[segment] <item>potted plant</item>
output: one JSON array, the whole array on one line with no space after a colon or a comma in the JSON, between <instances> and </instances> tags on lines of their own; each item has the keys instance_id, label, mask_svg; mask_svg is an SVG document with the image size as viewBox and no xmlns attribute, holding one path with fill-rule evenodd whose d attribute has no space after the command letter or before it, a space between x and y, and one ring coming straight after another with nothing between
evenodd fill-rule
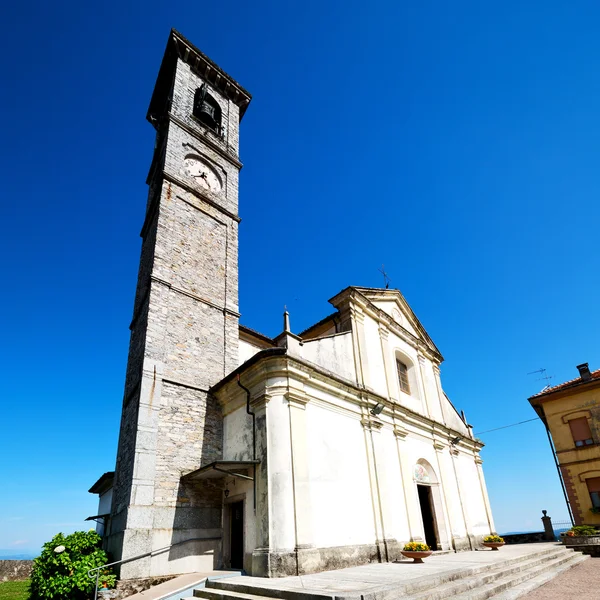
<instances>
[{"instance_id":1,"label":"potted plant","mask_svg":"<svg viewBox=\"0 0 600 600\"><path fill-rule=\"evenodd\" d=\"M483 545L490 548L494 551L496 551L505 544L504 539L498 535L489 535L483 538Z\"/></svg>"},{"instance_id":2,"label":"potted plant","mask_svg":"<svg viewBox=\"0 0 600 600\"><path fill-rule=\"evenodd\" d=\"M424 558L429 557L432 553L429 546L426 544L418 542L410 542L405 544L403 549L401 552L405 557L414 559L413 562L416 563L422 563Z\"/></svg>"}]
</instances>

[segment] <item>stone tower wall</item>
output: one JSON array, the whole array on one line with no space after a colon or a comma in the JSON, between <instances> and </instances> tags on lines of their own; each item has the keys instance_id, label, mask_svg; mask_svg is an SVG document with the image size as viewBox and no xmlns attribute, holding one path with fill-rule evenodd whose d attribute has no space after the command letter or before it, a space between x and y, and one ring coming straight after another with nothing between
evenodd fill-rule
<instances>
[{"instance_id":1,"label":"stone tower wall","mask_svg":"<svg viewBox=\"0 0 600 600\"><path fill-rule=\"evenodd\" d=\"M121 578L138 578L216 568L220 563L221 491L216 484L183 485L180 476L222 457L222 413L217 403L206 391L238 365L238 176L241 165L237 160L239 107L210 86L209 91L221 106L223 135L216 135L192 117L194 93L204 79L180 58L176 59L169 110L162 115L157 126L157 144L148 182L150 186L131 333L108 547L114 560L141 554L183 540L200 537L213 539L181 545L164 553L125 564L121 569ZM200 156L217 171L223 187L217 195L207 190L182 168L188 155Z\"/></svg>"}]
</instances>

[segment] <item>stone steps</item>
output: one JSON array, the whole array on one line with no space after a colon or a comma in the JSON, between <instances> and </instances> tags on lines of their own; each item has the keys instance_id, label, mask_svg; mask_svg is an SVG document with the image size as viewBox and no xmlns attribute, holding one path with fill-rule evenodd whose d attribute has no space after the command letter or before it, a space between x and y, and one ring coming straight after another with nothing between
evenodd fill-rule
<instances>
[{"instance_id":1,"label":"stone steps","mask_svg":"<svg viewBox=\"0 0 600 600\"><path fill-rule=\"evenodd\" d=\"M322 580L312 586L296 587L291 583L282 582L283 587L278 587L273 579L266 584L259 578L238 583L233 580L208 580L206 588L194 590L194 597L209 600L394 600L445 600L451 598L455 600L514 600L548 581L557 575L589 558L562 546L553 546L524 555L501 558L496 562L475 564L479 561L469 561L463 568L449 569L425 573L409 580L400 578L396 581L389 578L389 565L382 579L367 589L351 589L347 586L329 586Z\"/></svg>"},{"instance_id":2,"label":"stone steps","mask_svg":"<svg viewBox=\"0 0 600 600\"><path fill-rule=\"evenodd\" d=\"M518 559L508 561L494 568L478 569L478 572L432 588L420 593L407 596L407 600L444 600L449 597L458 600L485 600L506 589L520 584L525 581L533 578L542 573L554 573L564 565L575 566L582 557L561 547L553 551L526 560Z\"/></svg>"},{"instance_id":3,"label":"stone steps","mask_svg":"<svg viewBox=\"0 0 600 600\"><path fill-rule=\"evenodd\" d=\"M585 559L581 555L574 554L562 556L536 566L530 566L526 569L508 574L501 573L497 579L458 594L447 596L456 600L485 600L490 599L495 600L502 596L506 598L517 598L526 591L517 592L516 588L539 577L544 576L540 583L533 585L532 589L554 577L564 570L570 569Z\"/></svg>"}]
</instances>

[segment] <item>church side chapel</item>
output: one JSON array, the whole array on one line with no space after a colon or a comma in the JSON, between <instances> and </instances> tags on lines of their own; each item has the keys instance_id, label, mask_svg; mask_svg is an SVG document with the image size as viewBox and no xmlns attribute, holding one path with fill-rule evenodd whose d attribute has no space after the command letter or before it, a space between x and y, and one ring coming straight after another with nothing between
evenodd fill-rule
<instances>
[{"instance_id":1,"label":"church side chapel","mask_svg":"<svg viewBox=\"0 0 600 600\"><path fill-rule=\"evenodd\" d=\"M439 366L444 359L399 290L347 287L330 300L334 312L303 332L293 334L286 311L281 334L272 339L238 323L238 227L239 125L251 100L249 93L174 29L170 34L147 116L156 131L156 145L148 178L149 192L142 232L142 244L110 514L103 515L104 544L114 561L170 547L164 551L121 565L120 578L145 578L225 568L242 569L252 576L270 577L303 574L368 563L397 560L406 541L424 541L434 550L469 550L495 530L479 455L482 444L442 390Z\"/></svg>"}]
</instances>

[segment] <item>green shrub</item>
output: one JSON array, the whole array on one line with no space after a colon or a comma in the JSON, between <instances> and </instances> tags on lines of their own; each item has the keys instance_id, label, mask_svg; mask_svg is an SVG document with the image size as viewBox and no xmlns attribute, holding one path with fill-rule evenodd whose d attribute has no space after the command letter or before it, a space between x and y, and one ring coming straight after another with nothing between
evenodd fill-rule
<instances>
[{"instance_id":1,"label":"green shrub","mask_svg":"<svg viewBox=\"0 0 600 600\"><path fill-rule=\"evenodd\" d=\"M31 591L30 600L87 600L94 593L95 579L89 578L88 571L108 563L106 553L100 548L101 538L92 530L88 532L78 532L65 536L61 533L57 534L52 540L44 545L41 555L35 559L31 580ZM99 586L114 587L116 577L106 570L99 577ZM55 549L64 547L63 551L56 553Z\"/></svg>"},{"instance_id":2,"label":"green shrub","mask_svg":"<svg viewBox=\"0 0 600 600\"><path fill-rule=\"evenodd\" d=\"M572 531L574 536L590 536L599 535L599 533L594 526L573 526L570 531Z\"/></svg>"}]
</instances>

